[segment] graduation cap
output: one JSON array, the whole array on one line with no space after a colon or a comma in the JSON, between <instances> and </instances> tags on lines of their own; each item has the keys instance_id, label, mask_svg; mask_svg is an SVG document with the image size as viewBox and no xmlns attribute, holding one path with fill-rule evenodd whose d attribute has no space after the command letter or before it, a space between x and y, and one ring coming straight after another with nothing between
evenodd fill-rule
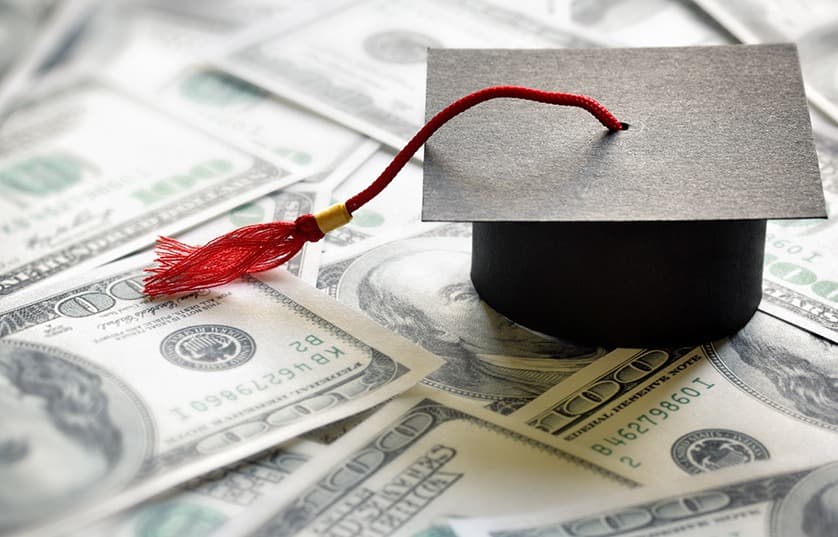
<instances>
[{"instance_id":1,"label":"graduation cap","mask_svg":"<svg viewBox=\"0 0 838 537\"><path fill-rule=\"evenodd\" d=\"M630 127L616 134L591 129L591 119L571 109L508 101L487 102L480 114L464 114L441 129L426 145L423 220L473 222L472 280L479 294L491 306L516 322L546 333L623 346L709 341L732 333L749 321L761 299L766 219L826 217L823 194L796 48L788 45L566 50L431 50L428 59L427 113L429 117L455 97L488 85L512 83L543 88L561 87L566 91L594 96Z\"/></svg>"},{"instance_id":2,"label":"graduation cap","mask_svg":"<svg viewBox=\"0 0 838 537\"><path fill-rule=\"evenodd\" d=\"M426 140L423 220L473 222L472 281L483 300L515 322L545 333L623 347L700 342L728 335L747 323L760 302L766 219L824 217L825 209L816 156L795 45L758 45L643 49L479 50L431 49L428 54L427 122L369 189L321 213L300 217L296 222L249 225L198 249L161 238L159 263L145 285L149 294L162 294L221 284L243 273L267 269L290 258L306 240L319 240L329 229L350 221L351 213L381 190ZM589 116L569 107L544 106L538 102L585 108L609 129L597 129ZM491 99L469 114L459 112Z\"/></svg>"}]
</instances>

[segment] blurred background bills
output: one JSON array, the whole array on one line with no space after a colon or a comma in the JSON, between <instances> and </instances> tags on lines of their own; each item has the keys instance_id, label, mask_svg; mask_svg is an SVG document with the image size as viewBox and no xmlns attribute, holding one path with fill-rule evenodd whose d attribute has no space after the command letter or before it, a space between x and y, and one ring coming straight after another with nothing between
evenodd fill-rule
<instances>
[{"instance_id":1,"label":"blurred background bills","mask_svg":"<svg viewBox=\"0 0 838 537\"><path fill-rule=\"evenodd\" d=\"M435 536L750 535L773 536L838 536L838 188L838 4L831 0L517 0L0 0L0 517L0 536L12 536ZM510 322L482 302L470 283L471 226L421 222L421 152L379 199L357 212L351 224L306 247L284 267L211 290L151 300L141 290L155 238L163 233L196 244L240 226L298 217L347 198L374 179L423 122L426 48L547 48L701 46L786 42L798 44L829 219L768 222L761 309L737 335L693 347L621 349L545 336Z\"/></svg>"}]
</instances>

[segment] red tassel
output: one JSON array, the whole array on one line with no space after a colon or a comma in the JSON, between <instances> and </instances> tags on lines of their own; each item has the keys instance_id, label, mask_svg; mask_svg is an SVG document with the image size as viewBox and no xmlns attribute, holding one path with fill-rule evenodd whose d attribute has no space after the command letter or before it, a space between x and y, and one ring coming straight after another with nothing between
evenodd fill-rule
<instances>
[{"instance_id":1,"label":"red tassel","mask_svg":"<svg viewBox=\"0 0 838 537\"><path fill-rule=\"evenodd\" d=\"M190 246L168 237L160 237L156 249L158 256L156 266L145 270L152 274L144 280L146 294L156 296L209 288L227 283L245 274L268 270L287 262L295 256L307 241L315 242L323 237L312 214L300 216L295 222L273 222L243 227L216 238L202 247Z\"/></svg>"}]
</instances>

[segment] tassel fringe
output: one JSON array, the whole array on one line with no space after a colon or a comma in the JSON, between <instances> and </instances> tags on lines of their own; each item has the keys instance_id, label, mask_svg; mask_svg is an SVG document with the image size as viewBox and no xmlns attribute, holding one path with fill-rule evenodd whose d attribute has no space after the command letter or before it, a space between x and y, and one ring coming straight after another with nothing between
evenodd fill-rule
<instances>
[{"instance_id":1,"label":"tassel fringe","mask_svg":"<svg viewBox=\"0 0 838 537\"><path fill-rule=\"evenodd\" d=\"M243 275L272 269L292 259L307 241L318 241L323 235L308 219L312 215L305 215L295 222L273 222L242 227L219 237L201 247L190 246L168 237L159 237L156 249L157 256L156 265L145 270L151 274L144 281L146 295L157 296L209 288L225 284Z\"/></svg>"}]
</instances>

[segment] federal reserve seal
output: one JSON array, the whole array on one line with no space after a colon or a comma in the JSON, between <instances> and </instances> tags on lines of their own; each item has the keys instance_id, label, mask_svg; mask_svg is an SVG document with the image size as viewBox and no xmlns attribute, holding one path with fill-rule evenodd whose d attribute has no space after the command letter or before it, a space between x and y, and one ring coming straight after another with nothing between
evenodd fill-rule
<instances>
[{"instance_id":1,"label":"federal reserve seal","mask_svg":"<svg viewBox=\"0 0 838 537\"><path fill-rule=\"evenodd\" d=\"M372 57L385 63L407 64L425 62L428 47L439 47L443 46L438 40L425 34L404 30L396 30L376 33L365 39L363 45L366 52Z\"/></svg>"},{"instance_id":2,"label":"federal reserve seal","mask_svg":"<svg viewBox=\"0 0 838 537\"><path fill-rule=\"evenodd\" d=\"M230 326L214 324L210 325L198 325L180 329L167 336L161 343L160 351L164 358L179 366L190 369L209 371L230 369L239 366L251 359L255 352L256 345L252 337L242 330Z\"/></svg>"},{"instance_id":3,"label":"federal reserve seal","mask_svg":"<svg viewBox=\"0 0 838 537\"><path fill-rule=\"evenodd\" d=\"M736 431L724 429L702 429L687 434L679 438L672 446L671 453L673 460L681 469L690 474L697 474L754 461L769 459L769 452L763 444L749 435Z\"/></svg>"}]
</instances>

